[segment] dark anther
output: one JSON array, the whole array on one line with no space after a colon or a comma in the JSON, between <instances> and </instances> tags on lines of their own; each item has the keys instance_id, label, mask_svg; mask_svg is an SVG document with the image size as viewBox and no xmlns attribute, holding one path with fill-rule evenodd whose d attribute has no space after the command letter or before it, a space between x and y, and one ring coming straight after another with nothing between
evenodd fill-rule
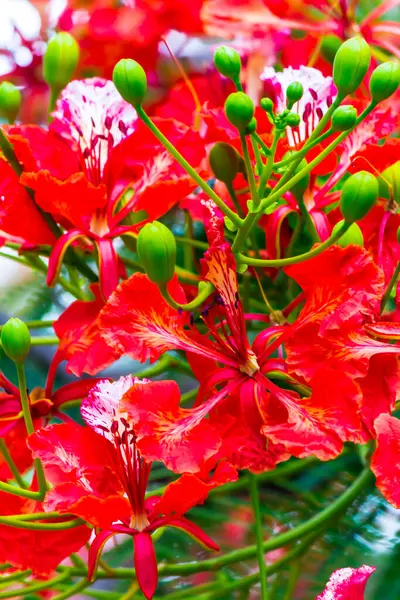
<instances>
[{"instance_id":1,"label":"dark anther","mask_svg":"<svg viewBox=\"0 0 400 600\"><path fill-rule=\"evenodd\" d=\"M97 427L103 431L107 433L111 432L110 431L108 428L102 425L98 425Z\"/></svg>"},{"instance_id":2,"label":"dark anther","mask_svg":"<svg viewBox=\"0 0 400 600\"><path fill-rule=\"evenodd\" d=\"M309 88L309 90L310 94L315 101L318 99L318 96L315 90L311 88Z\"/></svg>"},{"instance_id":3,"label":"dark anther","mask_svg":"<svg viewBox=\"0 0 400 600\"><path fill-rule=\"evenodd\" d=\"M123 424L125 428L128 428L129 426L128 422L124 417L120 417L120 420L122 424Z\"/></svg>"},{"instance_id":4,"label":"dark anther","mask_svg":"<svg viewBox=\"0 0 400 600\"><path fill-rule=\"evenodd\" d=\"M317 107L316 112L317 115L319 119L322 119L323 113L322 109L319 107Z\"/></svg>"},{"instance_id":5,"label":"dark anther","mask_svg":"<svg viewBox=\"0 0 400 600\"><path fill-rule=\"evenodd\" d=\"M107 130L110 130L112 126L112 120L110 116L107 116L105 120L105 126Z\"/></svg>"},{"instance_id":6,"label":"dark anther","mask_svg":"<svg viewBox=\"0 0 400 600\"><path fill-rule=\"evenodd\" d=\"M121 119L118 124L118 127L122 134L126 135L127 133L127 128L125 124Z\"/></svg>"},{"instance_id":7,"label":"dark anther","mask_svg":"<svg viewBox=\"0 0 400 600\"><path fill-rule=\"evenodd\" d=\"M117 433L118 429L118 422L116 421L112 421L111 427L110 430L113 435L115 435Z\"/></svg>"}]
</instances>

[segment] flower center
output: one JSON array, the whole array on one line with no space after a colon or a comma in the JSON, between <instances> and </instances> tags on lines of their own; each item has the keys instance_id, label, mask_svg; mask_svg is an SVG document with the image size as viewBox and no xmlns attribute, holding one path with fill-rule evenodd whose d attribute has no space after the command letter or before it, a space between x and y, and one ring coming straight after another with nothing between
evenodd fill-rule
<instances>
[{"instance_id":1,"label":"flower center","mask_svg":"<svg viewBox=\"0 0 400 600\"><path fill-rule=\"evenodd\" d=\"M239 368L240 371L251 377L252 376L259 370L259 366L258 364L256 355L251 351L249 349L248 354L248 356L246 362L240 365Z\"/></svg>"},{"instance_id":2,"label":"flower center","mask_svg":"<svg viewBox=\"0 0 400 600\"><path fill-rule=\"evenodd\" d=\"M136 436L128 421L124 417L120 416L112 420L111 425L110 432L112 436L112 441L117 451L117 457L118 463L116 467L119 478L131 504L133 512L131 519L130 526L140 532L144 530L149 524L145 510L145 496L147 484L151 468L151 463L146 462L141 456L136 447Z\"/></svg>"}]
</instances>

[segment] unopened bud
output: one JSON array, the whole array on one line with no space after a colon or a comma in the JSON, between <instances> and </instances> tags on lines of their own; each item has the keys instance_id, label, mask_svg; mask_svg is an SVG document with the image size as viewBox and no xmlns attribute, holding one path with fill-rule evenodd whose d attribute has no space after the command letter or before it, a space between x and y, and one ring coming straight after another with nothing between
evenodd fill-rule
<instances>
[{"instance_id":1,"label":"unopened bud","mask_svg":"<svg viewBox=\"0 0 400 600\"><path fill-rule=\"evenodd\" d=\"M58 91L65 87L71 80L78 64L80 52L78 43L68 32L60 32L55 35L48 43L46 51L43 58L43 67L44 79L51 88Z\"/></svg>"},{"instance_id":2,"label":"unopened bud","mask_svg":"<svg viewBox=\"0 0 400 600\"><path fill-rule=\"evenodd\" d=\"M348 40L341 45L336 54L333 67L333 80L341 96L345 96L357 90L366 75L370 63L371 55L370 47L364 39L359 35Z\"/></svg>"},{"instance_id":3,"label":"unopened bud","mask_svg":"<svg viewBox=\"0 0 400 600\"><path fill-rule=\"evenodd\" d=\"M176 242L173 234L166 226L159 222L155 221L145 225L141 230L138 236L137 243L137 251L142 265L149 279L158 285L164 284L171 280L174 274L176 259Z\"/></svg>"},{"instance_id":4,"label":"unopened bud","mask_svg":"<svg viewBox=\"0 0 400 600\"><path fill-rule=\"evenodd\" d=\"M225 106L224 107L226 116L230 123L239 129L242 133L250 123L254 115L254 106L253 102L249 96L242 92L236 92L229 95L225 102Z\"/></svg>"},{"instance_id":5,"label":"unopened bud","mask_svg":"<svg viewBox=\"0 0 400 600\"><path fill-rule=\"evenodd\" d=\"M296 113L289 113L286 118L286 124L291 127L296 127L300 124L301 118L300 120L300 115Z\"/></svg>"},{"instance_id":6,"label":"unopened bud","mask_svg":"<svg viewBox=\"0 0 400 600\"><path fill-rule=\"evenodd\" d=\"M0 114L6 118L10 124L14 122L16 118L20 108L21 104L21 94L18 88L14 84L10 82L5 81L0 84Z\"/></svg>"},{"instance_id":7,"label":"unopened bud","mask_svg":"<svg viewBox=\"0 0 400 600\"><path fill-rule=\"evenodd\" d=\"M340 106L333 112L332 117L332 128L336 131L346 131L352 128L356 124L357 118L357 113L356 109L352 106Z\"/></svg>"},{"instance_id":8,"label":"unopened bud","mask_svg":"<svg viewBox=\"0 0 400 600\"><path fill-rule=\"evenodd\" d=\"M113 82L123 99L135 107L139 107L142 103L147 91L147 79L146 74L143 68L139 63L132 59L121 59L115 66L113 72Z\"/></svg>"},{"instance_id":9,"label":"unopened bud","mask_svg":"<svg viewBox=\"0 0 400 600\"><path fill-rule=\"evenodd\" d=\"M287 88L286 93L286 99L287 106L290 110L294 104L302 98L304 92L303 85L299 82L291 82Z\"/></svg>"},{"instance_id":10,"label":"unopened bud","mask_svg":"<svg viewBox=\"0 0 400 600\"><path fill-rule=\"evenodd\" d=\"M237 51L231 47L225 46L221 46L217 48L214 54L214 64L219 73L230 79L234 81L239 81L239 79L241 68L241 60L239 55Z\"/></svg>"},{"instance_id":11,"label":"unopened bud","mask_svg":"<svg viewBox=\"0 0 400 600\"><path fill-rule=\"evenodd\" d=\"M400 65L398 62L390 61L378 66L372 73L370 80L370 91L373 102L378 103L384 101L395 93L400 84Z\"/></svg>"},{"instance_id":12,"label":"unopened bud","mask_svg":"<svg viewBox=\"0 0 400 600\"><path fill-rule=\"evenodd\" d=\"M29 352L31 344L31 338L29 330L24 322L17 318L10 318L1 329L1 341L2 347L6 355L15 363L22 364L26 358Z\"/></svg>"},{"instance_id":13,"label":"unopened bud","mask_svg":"<svg viewBox=\"0 0 400 600\"><path fill-rule=\"evenodd\" d=\"M363 247L364 243L363 235L361 230L357 223L353 222L350 226L336 242L336 244L342 247L345 247L349 245L357 245ZM332 235L336 234L343 226L346 222L344 219L335 224L332 231Z\"/></svg>"},{"instance_id":14,"label":"unopened bud","mask_svg":"<svg viewBox=\"0 0 400 600\"><path fill-rule=\"evenodd\" d=\"M243 160L235 148L226 142L217 142L212 148L209 154L209 162L211 170L217 179L227 184L231 184L240 170Z\"/></svg>"},{"instance_id":15,"label":"unopened bud","mask_svg":"<svg viewBox=\"0 0 400 600\"><path fill-rule=\"evenodd\" d=\"M361 171L351 176L345 183L341 193L340 208L342 215L347 223L352 223L360 220L367 215L367 214L375 204L378 198L379 192L379 186L376 177L367 171Z\"/></svg>"},{"instance_id":16,"label":"unopened bud","mask_svg":"<svg viewBox=\"0 0 400 600\"><path fill-rule=\"evenodd\" d=\"M273 112L274 104L273 102L270 98L266 97L265 97L260 100L260 105L262 109L263 110L268 113L272 113Z\"/></svg>"},{"instance_id":17,"label":"unopened bud","mask_svg":"<svg viewBox=\"0 0 400 600\"><path fill-rule=\"evenodd\" d=\"M342 39L334 34L330 34L322 37L322 42L320 51L323 58L329 63L333 63L336 54L342 43Z\"/></svg>"},{"instance_id":18,"label":"unopened bud","mask_svg":"<svg viewBox=\"0 0 400 600\"><path fill-rule=\"evenodd\" d=\"M396 204L400 205L400 160L395 163L391 165L380 174L382 175L378 178L379 188L379 195L384 198L388 199L392 198L396 203Z\"/></svg>"}]
</instances>

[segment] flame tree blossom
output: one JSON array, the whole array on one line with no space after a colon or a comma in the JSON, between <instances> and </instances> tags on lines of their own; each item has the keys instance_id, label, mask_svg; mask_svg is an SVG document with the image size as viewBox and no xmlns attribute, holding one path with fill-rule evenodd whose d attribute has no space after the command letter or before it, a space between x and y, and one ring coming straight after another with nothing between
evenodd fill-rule
<instances>
[{"instance_id":1,"label":"flame tree blossom","mask_svg":"<svg viewBox=\"0 0 400 600\"><path fill-rule=\"evenodd\" d=\"M48 511L72 512L96 527L97 533L90 546L88 572L89 578L94 578L102 548L107 540L119 533L132 536L134 544L134 560L138 582L146 598L151 600L157 586L157 562L151 534L160 527L174 527L185 531L208 549L219 550L218 546L197 526L182 515L196 504L205 500L209 490L218 485L236 479L236 472L221 463L215 470L212 477L204 475L203 480L189 475L168 486L163 496L144 497L152 464L140 454L132 421L129 415L129 408L132 397L143 396L150 402L154 396L161 399L175 397L179 400L179 390L177 384L171 381L152 382L126 376L114 382L101 381L91 391L81 407L81 413L87 427L71 423L50 426L39 430L30 436L29 444L34 456L42 459L48 480L54 485L46 495L45 506Z\"/></svg>"}]
</instances>

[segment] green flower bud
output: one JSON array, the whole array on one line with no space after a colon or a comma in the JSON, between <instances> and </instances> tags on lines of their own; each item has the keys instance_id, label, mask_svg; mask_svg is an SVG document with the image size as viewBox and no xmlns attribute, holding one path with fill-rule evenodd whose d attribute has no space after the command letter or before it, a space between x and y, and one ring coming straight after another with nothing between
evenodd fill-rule
<instances>
[{"instance_id":1,"label":"green flower bud","mask_svg":"<svg viewBox=\"0 0 400 600\"><path fill-rule=\"evenodd\" d=\"M352 223L361 220L375 204L379 195L379 185L376 177L367 171L361 171L348 178L344 185L341 194L340 207L342 215L347 223Z\"/></svg>"},{"instance_id":2,"label":"green flower bud","mask_svg":"<svg viewBox=\"0 0 400 600\"><path fill-rule=\"evenodd\" d=\"M357 223L353 222L344 234L337 240L336 244L342 247L345 247L349 245L357 245L363 247L364 243L363 235L361 230ZM341 220L333 226L332 235L336 234L340 230L345 222L345 220Z\"/></svg>"},{"instance_id":3,"label":"green flower bud","mask_svg":"<svg viewBox=\"0 0 400 600\"><path fill-rule=\"evenodd\" d=\"M273 102L270 98L266 97L265 97L260 100L260 105L262 109L263 110L268 113L272 113L273 111L274 106Z\"/></svg>"},{"instance_id":4,"label":"green flower bud","mask_svg":"<svg viewBox=\"0 0 400 600\"><path fill-rule=\"evenodd\" d=\"M217 48L214 54L214 64L216 68L221 74L230 79L234 81L238 81L239 79L241 68L241 60L239 55L237 51L230 47L226 46L221 46Z\"/></svg>"},{"instance_id":5,"label":"green flower bud","mask_svg":"<svg viewBox=\"0 0 400 600\"><path fill-rule=\"evenodd\" d=\"M71 80L78 64L80 52L78 43L68 32L62 32L56 34L48 43L46 51L43 58L43 67L44 79L51 88L56 90L60 90L66 86Z\"/></svg>"},{"instance_id":6,"label":"green flower bud","mask_svg":"<svg viewBox=\"0 0 400 600\"><path fill-rule=\"evenodd\" d=\"M145 71L139 63L132 59L121 59L115 66L113 72L113 81L118 91L123 99L135 107L140 106L142 103L147 91L147 79Z\"/></svg>"},{"instance_id":7,"label":"green flower bud","mask_svg":"<svg viewBox=\"0 0 400 600\"><path fill-rule=\"evenodd\" d=\"M250 123L254 115L254 106L253 102L249 96L242 92L236 92L231 94L230 94L226 100L224 108L226 116L230 123L239 129L242 133Z\"/></svg>"},{"instance_id":8,"label":"green flower bud","mask_svg":"<svg viewBox=\"0 0 400 600\"><path fill-rule=\"evenodd\" d=\"M370 63L371 55L370 47L361 36L357 36L348 40L341 45L336 54L333 67L333 80L337 88L340 95L345 96L357 90L366 75Z\"/></svg>"},{"instance_id":9,"label":"green flower bud","mask_svg":"<svg viewBox=\"0 0 400 600\"><path fill-rule=\"evenodd\" d=\"M251 134L255 132L257 128L257 120L253 117L246 129L245 132L247 134Z\"/></svg>"},{"instance_id":10,"label":"green flower bud","mask_svg":"<svg viewBox=\"0 0 400 600\"><path fill-rule=\"evenodd\" d=\"M352 128L356 123L357 117L357 113L356 109L352 106L340 106L333 112L332 119L332 128L337 131L346 131Z\"/></svg>"},{"instance_id":11,"label":"green flower bud","mask_svg":"<svg viewBox=\"0 0 400 600\"><path fill-rule=\"evenodd\" d=\"M286 118L286 124L291 127L296 127L300 124L301 118L300 120L300 115L296 113L289 113Z\"/></svg>"},{"instance_id":12,"label":"green flower bud","mask_svg":"<svg viewBox=\"0 0 400 600\"><path fill-rule=\"evenodd\" d=\"M19 90L14 84L10 82L5 81L0 84L0 113L7 119L9 123L14 123L20 108L22 99L21 94Z\"/></svg>"},{"instance_id":13,"label":"green flower bud","mask_svg":"<svg viewBox=\"0 0 400 600\"><path fill-rule=\"evenodd\" d=\"M224 142L217 142L212 148L209 154L209 162L211 170L217 179L227 184L231 184L240 170L243 162L242 158L233 146Z\"/></svg>"},{"instance_id":14,"label":"green flower bud","mask_svg":"<svg viewBox=\"0 0 400 600\"><path fill-rule=\"evenodd\" d=\"M171 280L174 274L176 258L176 241L171 231L164 225L157 221L145 225L141 230L138 236L137 243L137 251L141 262L149 279L158 285L164 284Z\"/></svg>"},{"instance_id":15,"label":"green flower bud","mask_svg":"<svg viewBox=\"0 0 400 600\"><path fill-rule=\"evenodd\" d=\"M378 66L373 72L370 79L370 92L373 101L377 103L384 101L395 93L400 84L400 65L398 62L390 61Z\"/></svg>"},{"instance_id":16,"label":"green flower bud","mask_svg":"<svg viewBox=\"0 0 400 600\"><path fill-rule=\"evenodd\" d=\"M294 104L302 98L304 90L303 85L299 82L291 82L287 88L286 93L286 99L287 106L290 110Z\"/></svg>"},{"instance_id":17,"label":"green flower bud","mask_svg":"<svg viewBox=\"0 0 400 600\"><path fill-rule=\"evenodd\" d=\"M10 359L16 363L22 364L26 358L29 352L31 344L31 337L28 329L24 322L17 318L10 318L1 329L1 341L2 347L5 353Z\"/></svg>"},{"instance_id":18,"label":"green flower bud","mask_svg":"<svg viewBox=\"0 0 400 600\"><path fill-rule=\"evenodd\" d=\"M388 199L392 198L397 204L400 204L400 160L395 163L383 171L378 179L379 187L379 196Z\"/></svg>"},{"instance_id":19,"label":"green flower bud","mask_svg":"<svg viewBox=\"0 0 400 600\"><path fill-rule=\"evenodd\" d=\"M320 51L323 58L328 62L332 64L334 60L336 54L342 43L342 39L334 34L323 36Z\"/></svg>"}]
</instances>

